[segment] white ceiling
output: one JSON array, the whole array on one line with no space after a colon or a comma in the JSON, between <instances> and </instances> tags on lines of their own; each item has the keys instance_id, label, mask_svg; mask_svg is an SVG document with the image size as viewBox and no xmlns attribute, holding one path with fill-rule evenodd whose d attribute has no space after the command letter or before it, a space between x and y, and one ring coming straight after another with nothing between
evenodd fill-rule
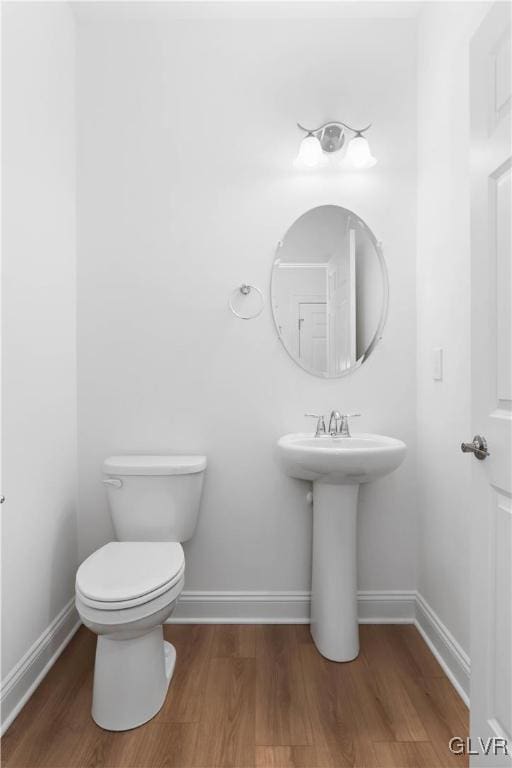
<instances>
[{"instance_id":1,"label":"white ceiling","mask_svg":"<svg viewBox=\"0 0 512 768\"><path fill-rule=\"evenodd\" d=\"M130 0L92 1L82 0L69 3L79 20L128 20L139 21L187 19L232 18L272 18L341 19L345 18L378 19L413 18L417 17L424 2L376 0L186 0Z\"/></svg>"}]
</instances>

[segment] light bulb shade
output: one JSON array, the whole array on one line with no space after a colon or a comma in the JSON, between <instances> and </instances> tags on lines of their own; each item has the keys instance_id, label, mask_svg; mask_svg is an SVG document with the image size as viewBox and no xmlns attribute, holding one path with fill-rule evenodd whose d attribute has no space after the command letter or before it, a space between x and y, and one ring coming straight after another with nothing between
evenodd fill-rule
<instances>
[{"instance_id":1,"label":"light bulb shade","mask_svg":"<svg viewBox=\"0 0 512 768\"><path fill-rule=\"evenodd\" d=\"M346 156L346 160L354 167L360 169L369 168L375 165L377 162L376 158L372 155L367 139L361 135L356 135L349 143Z\"/></svg>"},{"instance_id":2,"label":"light bulb shade","mask_svg":"<svg viewBox=\"0 0 512 768\"><path fill-rule=\"evenodd\" d=\"M309 133L302 141L300 145L299 152L295 160L294 165L299 168L314 168L324 165L326 161L324 155L319 139L315 136Z\"/></svg>"}]
</instances>

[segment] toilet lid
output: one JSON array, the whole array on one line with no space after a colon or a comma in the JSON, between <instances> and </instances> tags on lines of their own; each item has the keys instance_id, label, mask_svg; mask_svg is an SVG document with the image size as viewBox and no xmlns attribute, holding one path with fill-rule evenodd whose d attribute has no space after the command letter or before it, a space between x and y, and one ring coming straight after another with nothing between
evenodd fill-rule
<instances>
[{"instance_id":1,"label":"toilet lid","mask_svg":"<svg viewBox=\"0 0 512 768\"><path fill-rule=\"evenodd\" d=\"M76 581L77 590L85 597L98 602L117 603L149 595L163 588L169 588L182 577L185 563L184 554L181 544L174 542L110 542L95 552L81 564L77 572Z\"/></svg>"}]
</instances>

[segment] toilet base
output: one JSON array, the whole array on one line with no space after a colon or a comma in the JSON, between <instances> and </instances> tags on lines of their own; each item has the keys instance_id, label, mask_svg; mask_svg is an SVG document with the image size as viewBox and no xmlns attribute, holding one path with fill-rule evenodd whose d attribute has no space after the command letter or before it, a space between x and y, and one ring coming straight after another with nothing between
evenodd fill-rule
<instances>
[{"instance_id":1,"label":"toilet base","mask_svg":"<svg viewBox=\"0 0 512 768\"><path fill-rule=\"evenodd\" d=\"M95 662L92 716L95 722L104 729L114 731L128 730L141 725L155 716L163 705L174 670L176 655L175 647L163 639L163 626L159 625L148 632L126 639L121 639L114 634L98 636Z\"/></svg>"}]
</instances>

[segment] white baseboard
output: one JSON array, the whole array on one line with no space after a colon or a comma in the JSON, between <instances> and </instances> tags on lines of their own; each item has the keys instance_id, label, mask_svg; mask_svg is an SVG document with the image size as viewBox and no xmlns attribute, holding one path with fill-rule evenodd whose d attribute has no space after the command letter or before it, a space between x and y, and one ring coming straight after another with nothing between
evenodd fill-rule
<instances>
[{"instance_id":1,"label":"white baseboard","mask_svg":"<svg viewBox=\"0 0 512 768\"><path fill-rule=\"evenodd\" d=\"M309 623L310 605L310 591L286 591L282 592L270 591L259 592L253 591L183 591L169 623L246 623L250 624L279 623Z\"/></svg>"},{"instance_id":2,"label":"white baseboard","mask_svg":"<svg viewBox=\"0 0 512 768\"><path fill-rule=\"evenodd\" d=\"M174 623L309 623L310 611L310 591L266 592L240 591L184 591L169 622ZM359 623L413 623L415 616L415 591L363 591L358 594Z\"/></svg>"},{"instance_id":3,"label":"white baseboard","mask_svg":"<svg viewBox=\"0 0 512 768\"><path fill-rule=\"evenodd\" d=\"M418 630L466 705L469 707L470 691L470 676L471 666L469 657L421 594L416 593L416 617L414 623Z\"/></svg>"},{"instance_id":4,"label":"white baseboard","mask_svg":"<svg viewBox=\"0 0 512 768\"><path fill-rule=\"evenodd\" d=\"M358 615L360 624L388 624L413 623L415 616L415 608L416 592L412 591L358 591Z\"/></svg>"},{"instance_id":5,"label":"white baseboard","mask_svg":"<svg viewBox=\"0 0 512 768\"><path fill-rule=\"evenodd\" d=\"M77 630L80 625L80 621L75 606L73 597L15 666L2 681L0 698L1 716L0 734L4 733L56 661Z\"/></svg>"}]
</instances>

